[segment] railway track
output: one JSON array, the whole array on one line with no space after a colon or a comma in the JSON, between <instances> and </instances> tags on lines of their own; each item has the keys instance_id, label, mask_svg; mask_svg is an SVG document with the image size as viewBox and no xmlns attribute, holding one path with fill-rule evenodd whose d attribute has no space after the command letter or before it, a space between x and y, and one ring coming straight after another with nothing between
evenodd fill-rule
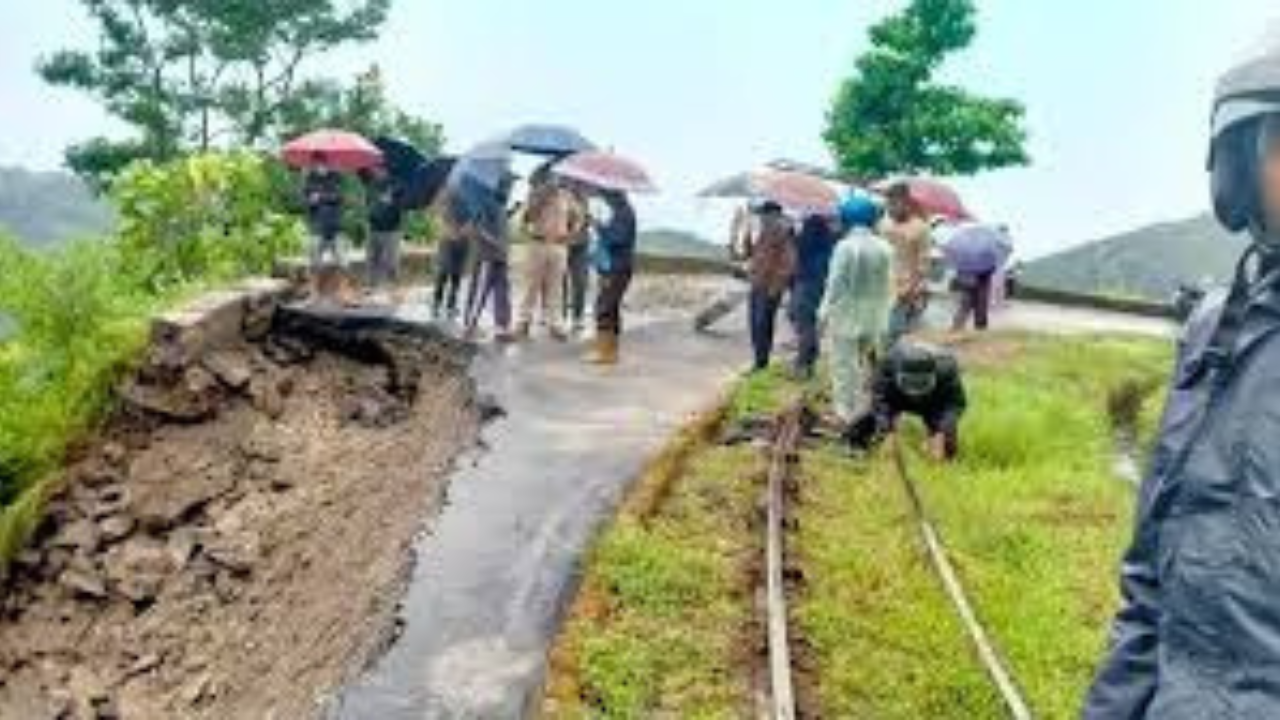
<instances>
[{"instance_id":1,"label":"railway track","mask_svg":"<svg viewBox=\"0 0 1280 720\"><path fill-rule=\"evenodd\" d=\"M765 563L765 622L768 651L768 702L761 715L777 720L795 720L798 716L796 672L793 661L792 644L795 638L790 626L790 608L785 573L787 565L787 487L796 479L808 408L804 400L797 400L775 418L769 451L766 494ZM929 515L900 443L895 436L890 445L894 467L909 502L914 520L933 569L968 636L985 672L1013 720L1030 720L1034 717L1012 673L1004 662L983 625L958 575L950 561L944 543Z\"/></svg>"}]
</instances>

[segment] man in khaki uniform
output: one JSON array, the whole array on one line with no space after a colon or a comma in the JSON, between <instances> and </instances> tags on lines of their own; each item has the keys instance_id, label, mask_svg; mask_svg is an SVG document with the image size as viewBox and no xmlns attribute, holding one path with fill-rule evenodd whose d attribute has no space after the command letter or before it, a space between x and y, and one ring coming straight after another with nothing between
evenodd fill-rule
<instances>
[{"instance_id":1,"label":"man in khaki uniform","mask_svg":"<svg viewBox=\"0 0 1280 720\"><path fill-rule=\"evenodd\" d=\"M897 184L887 192L888 215L879 227L879 234L890 242L894 250L894 305L890 321L889 340L891 344L916 329L928 304L928 278L931 260L931 230L927 219L905 184Z\"/></svg>"},{"instance_id":2,"label":"man in khaki uniform","mask_svg":"<svg viewBox=\"0 0 1280 720\"><path fill-rule=\"evenodd\" d=\"M517 332L518 339L528 339L535 316L540 309L542 323L546 326L550 335L557 340L567 339L561 316L569 243L581 234L586 220L580 206L570 192L548 176L537 179L530 193L520 226L527 243L527 252L524 271L524 289Z\"/></svg>"}]
</instances>

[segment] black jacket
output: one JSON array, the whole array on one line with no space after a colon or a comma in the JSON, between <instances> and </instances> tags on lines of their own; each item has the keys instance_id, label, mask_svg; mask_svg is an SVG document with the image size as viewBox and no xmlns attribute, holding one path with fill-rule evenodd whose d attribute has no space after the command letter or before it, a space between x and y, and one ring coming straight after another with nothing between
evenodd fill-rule
<instances>
[{"instance_id":1,"label":"black jacket","mask_svg":"<svg viewBox=\"0 0 1280 720\"><path fill-rule=\"evenodd\" d=\"M1211 341L1224 317L1223 293L1215 296L1193 318L1181 342L1178 365L1151 466L1140 493L1136 532L1120 572L1124 605L1113 625L1110 651L1089 694L1083 715L1088 720L1239 718L1249 719L1280 718L1280 440L1280 291L1273 286L1254 293L1225 364L1211 350Z\"/></svg>"},{"instance_id":2,"label":"black jacket","mask_svg":"<svg viewBox=\"0 0 1280 720\"><path fill-rule=\"evenodd\" d=\"M954 357L946 353L940 353L937 357L936 384L932 392L922 397L913 397L901 392L897 382L898 366L894 354L890 354L877 371L873 384L872 394L873 408L877 432L884 433L893 430L901 414L915 415L924 419L934 431L955 431L967 407L967 399L959 364Z\"/></svg>"}]
</instances>

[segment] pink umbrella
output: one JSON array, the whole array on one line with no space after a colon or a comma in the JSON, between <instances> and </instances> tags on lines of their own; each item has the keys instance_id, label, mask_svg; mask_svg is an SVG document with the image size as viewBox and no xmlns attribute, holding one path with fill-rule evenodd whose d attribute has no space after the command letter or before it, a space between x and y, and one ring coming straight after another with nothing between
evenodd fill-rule
<instances>
[{"instance_id":1,"label":"pink umbrella","mask_svg":"<svg viewBox=\"0 0 1280 720\"><path fill-rule=\"evenodd\" d=\"M898 185L906 185L910 196L920 207L923 212L931 216L939 216L958 221L974 219L972 214L966 209L957 192L947 185L935 179L922 177L907 177L886 180L876 184L872 189L884 195L891 188Z\"/></svg>"},{"instance_id":2,"label":"pink umbrella","mask_svg":"<svg viewBox=\"0 0 1280 720\"><path fill-rule=\"evenodd\" d=\"M785 170L764 170L751 175L749 182L752 194L777 203L786 210L805 215L834 215L840 200L837 190L829 183L823 179L809 174Z\"/></svg>"},{"instance_id":3,"label":"pink umbrella","mask_svg":"<svg viewBox=\"0 0 1280 720\"><path fill-rule=\"evenodd\" d=\"M341 130L321 129L307 134L291 141L284 146L283 153L284 160L293 167L308 168L317 164L321 156L330 167L344 171L356 171L374 167L382 163L383 157L381 151L372 143L358 134Z\"/></svg>"},{"instance_id":4,"label":"pink umbrella","mask_svg":"<svg viewBox=\"0 0 1280 720\"><path fill-rule=\"evenodd\" d=\"M636 162L610 152L588 151L573 155L553 166L553 172L559 176L602 189L625 192L647 193L656 192L656 187L646 171Z\"/></svg>"}]
</instances>

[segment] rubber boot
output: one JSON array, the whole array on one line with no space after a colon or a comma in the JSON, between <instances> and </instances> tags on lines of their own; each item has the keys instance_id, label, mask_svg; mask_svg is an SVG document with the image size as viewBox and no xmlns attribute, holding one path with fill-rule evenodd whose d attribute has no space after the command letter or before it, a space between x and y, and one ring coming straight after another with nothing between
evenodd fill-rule
<instances>
[{"instance_id":1,"label":"rubber boot","mask_svg":"<svg viewBox=\"0 0 1280 720\"><path fill-rule=\"evenodd\" d=\"M596 335L594 348L585 359L587 363L596 365L609 366L619 364L619 341L617 333L601 332Z\"/></svg>"}]
</instances>

